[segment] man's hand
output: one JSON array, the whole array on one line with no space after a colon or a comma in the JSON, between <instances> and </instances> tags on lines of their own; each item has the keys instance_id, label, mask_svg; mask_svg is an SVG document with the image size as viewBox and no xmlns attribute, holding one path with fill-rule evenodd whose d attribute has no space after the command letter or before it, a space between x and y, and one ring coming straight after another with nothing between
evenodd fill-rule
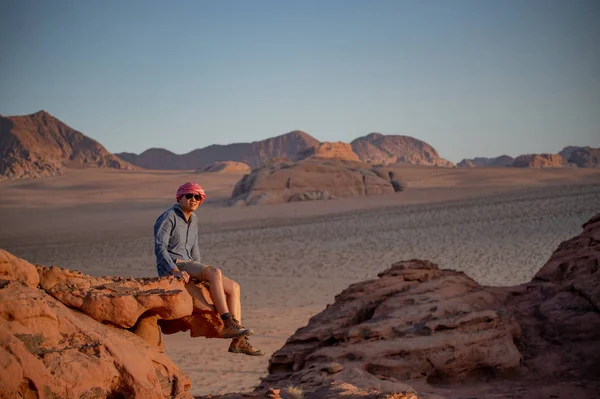
<instances>
[{"instance_id":1,"label":"man's hand","mask_svg":"<svg viewBox=\"0 0 600 399\"><path fill-rule=\"evenodd\" d=\"M173 269L171 272L171 274L180 280L184 280L185 283L189 282L190 277L188 273L187 272Z\"/></svg>"}]
</instances>

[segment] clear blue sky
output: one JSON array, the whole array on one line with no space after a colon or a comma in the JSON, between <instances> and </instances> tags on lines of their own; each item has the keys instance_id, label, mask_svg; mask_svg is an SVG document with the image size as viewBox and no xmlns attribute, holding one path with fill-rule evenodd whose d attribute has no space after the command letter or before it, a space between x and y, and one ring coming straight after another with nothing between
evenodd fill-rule
<instances>
[{"instance_id":1,"label":"clear blue sky","mask_svg":"<svg viewBox=\"0 0 600 399\"><path fill-rule=\"evenodd\" d=\"M322 141L348 141L371 132L409 135L432 144L444 158L456 162L466 157L558 151L567 145L600 145L600 0L552 0L324 1L119 1L3 0L0 10L0 115L22 115L44 109L76 129L99 141L111 152L129 151L139 153L150 147L163 147L179 154L212 144L257 141L300 128Z\"/></svg>"}]
</instances>

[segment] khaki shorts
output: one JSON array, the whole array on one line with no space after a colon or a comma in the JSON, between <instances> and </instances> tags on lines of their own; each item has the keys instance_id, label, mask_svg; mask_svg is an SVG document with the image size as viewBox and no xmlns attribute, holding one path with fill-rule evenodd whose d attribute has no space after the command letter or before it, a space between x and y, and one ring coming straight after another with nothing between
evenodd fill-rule
<instances>
[{"instance_id":1,"label":"khaki shorts","mask_svg":"<svg viewBox=\"0 0 600 399\"><path fill-rule=\"evenodd\" d=\"M177 259L175 263L179 269L179 270L187 272L191 277L201 281L206 281L206 278L204 276L204 271L212 266L198 262L194 261L185 261Z\"/></svg>"}]
</instances>

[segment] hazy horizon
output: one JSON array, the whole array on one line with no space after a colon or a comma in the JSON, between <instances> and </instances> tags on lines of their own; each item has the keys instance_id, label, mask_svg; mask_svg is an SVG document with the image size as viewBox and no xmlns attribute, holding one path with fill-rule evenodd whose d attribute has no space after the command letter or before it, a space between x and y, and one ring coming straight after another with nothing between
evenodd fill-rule
<instances>
[{"instance_id":1,"label":"hazy horizon","mask_svg":"<svg viewBox=\"0 0 600 399\"><path fill-rule=\"evenodd\" d=\"M299 129L322 141L350 141L373 132L411 136L432 145L442 157L456 163L463 158L513 156L529 153L556 153L568 145L600 147L600 23L600 1L584 0L571 2L531 0L493 3L472 1L345 1L286 3L271 1L233 3L132 1L128 2L5 1L0 27L0 44L4 50L0 62L0 115L27 115L42 109L105 146L111 153L128 152L139 154L150 148L163 148L179 155L211 145L259 141Z\"/></svg>"}]
</instances>

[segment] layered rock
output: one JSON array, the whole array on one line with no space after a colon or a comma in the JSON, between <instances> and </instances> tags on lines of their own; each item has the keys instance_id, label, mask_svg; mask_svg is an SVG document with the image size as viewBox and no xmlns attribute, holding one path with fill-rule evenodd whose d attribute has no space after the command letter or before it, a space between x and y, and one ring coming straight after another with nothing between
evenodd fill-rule
<instances>
[{"instance_id":1,"label":"layered rock","mask_svg":"<svg viewBox=\"0 0 600 399\"><path fill-rule=\"evenodd\" d=\"M209 165L202 169L201 172L208 172L213 173L217 172L234 173L246 173L251 171L251 168L246 164L241 162L227 161L222 162L216 162Z\"/></svg>"},{"instance_id":2,"label":"layered rock","mask_svg":"<svg viewBox=\"0 0 600 399\"><path fill-rule=\"evenodd\" d=\"M363 392L352 397L379 397L396 392L412 392L419 398L552 398L595 397L600 388L600 214L585 223L582 234L562 244L530 283L514 287L483 287L462 273L440 269L430 262L415 260L400 262L380 274L378 279L352 285L336 297L335 303L311 319L308 325L298 330L270 360L269 373L259 390L268 387L281 388L292 385L301 385L309 397L335 397L334 387L346 386Z\"/></svg>"},{"instance_id":3,"label":"layered rock","mask_svg":"<svg viewBox=\"0 0 600 399\"><path fill-rule=\"evenodd\" d=\"M298 162L287 160L274 160L265 164L259 168L254 169L251 174L245 175L236 185L229 200L231 205L251 205L277 203L298 201L331 199L337 197L391 194L405 189L405 184L399 180L395 174L382 168L372 168L361 162L343 161L335 159L322 159L312 157Z\"/></svg>"},{"instance_id":4,"label":"layered rock","mask_svg":"<svg viewBox=\"0 0 600 399\"><path fill-rule=\"evenodd\" d=\"M470 159L464 159L456 165L458 167L464 168L483 167L505 167L512 166L515 159L507 155L502 155L502 156L491 158L482 157L478 157Z\"/></svg>"},{"instance_id":5,"label":"layered rock","mask_svg":"<svg viewBox=\"0 0 600 399\"><path fill-rule=\"evenodd\" d=\"M312 157L317 158L329 158L352 161L360 161L358 154L354 153L350 144L341 142L324 142L300 152L295 158L300 160Z\"/></svg>"},{"instance_id":6,"label":"layered rock","mask_svg":"<svg viewBox=\"0 0 600 399\"><path fill-rule=\"evenodd\" d=\"M212 163L228 161L241 162L253 167L257 167L270 159L280 157L291 158L300 152L308 148L319 144L318 140L303 131L293 131L282 135L249 143L235 143L227 145L214 145L194 150L188 153L180 155L163 149L152 148L138 155L130 153L116 154L138 166L149 169L187 169L202 170Z\"/></svg>"},{"instance_id":7,"label":"layered rock","mask_svg":"<svg viewBox=\"0 0 600 399\"><path fill-rule=\"evenodd\" d=\"M191 384L176 365L163 353L162 333L168 334L180 331L190 331L191 336L220 337L223 325L211 302L207 288L203 284L184 283L173 278L132 279L88 276L79 272L55 267L35 266L0 249L0 363L5 371L0 376L1 397L37 397L44 398L99 397L192 398L188 392Z\"/></svg>"},{"instance_id":8,"label":"layered rock","mask_svg":"<svg viewBox=\"0 0 600 399\"><path fill-rule=\"evenodd\" d=\"M61 174L65 166L72 167L95 167L125 169L133 169L132 165L109 153L104 147L94 140L68 126L44 111L41 111L30 115L5 117L0 116L0 179L8 179L44 177Z\"/></svg>"},{"instance_id":9,"label":"layered rock","mask_svg":"<svg viewBox=\"0 0 600 399\"><path fill-rule=\"evenodd\" d=\"M394 135L383 135L379 133L372 133L366 136L358 138L351 142L352 149L359 157L364 162L369 163L386 165L396 163L408 163L418 165L422 165L446 167L454 167L453 163L442 158L432 146L425 142L408 136Z\"/></svg>"},{"instance_id":10,"label":"layered rock","mask_svg":"<svg viewBox=\"0 0 600 399\"><path fill-rule=\"evenodd\" d=\"M530 168L561 168L566 166L566 161L561 155L557 154L524 154L526 155L521 155L516 158L515 159L512 165L513 167Z\"/></svg>"}]
</instances>

